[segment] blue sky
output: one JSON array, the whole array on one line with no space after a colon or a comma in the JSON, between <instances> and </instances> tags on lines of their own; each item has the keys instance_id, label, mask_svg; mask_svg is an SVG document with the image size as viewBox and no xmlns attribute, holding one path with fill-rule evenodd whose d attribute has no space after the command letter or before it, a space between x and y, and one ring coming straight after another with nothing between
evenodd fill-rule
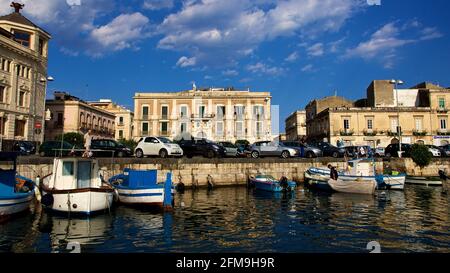
<instances>
[{"instance_id":1,"label":"blue sky","mask_svg":"<svg viewBox=\"0 0 450 273\"><path fill-rule=\"evenodd\" d=\"M24 15L53 35L49 56L49 74L56 79L49 86L50 95L54 90L63 90L87 100L109 98L132 109L133 105L132 95L138 91L177 91L189 89L192 85L221 87L232 86L236 88L272 92L273 104L279 104L282 121L291 112L304 107L311 99L336 94L353 99L363 98L371 80L397 78L404 80L408 87L427 80L449 88L450 41L449 36L450 19L448 13L450 2L446 0L381 0L381 5L368 5L377 0L251 0L122 0L21 0L25 4ZM8 0L0 0L0 13L5 14L11 12Z\"/></svg>"}]
</instances>

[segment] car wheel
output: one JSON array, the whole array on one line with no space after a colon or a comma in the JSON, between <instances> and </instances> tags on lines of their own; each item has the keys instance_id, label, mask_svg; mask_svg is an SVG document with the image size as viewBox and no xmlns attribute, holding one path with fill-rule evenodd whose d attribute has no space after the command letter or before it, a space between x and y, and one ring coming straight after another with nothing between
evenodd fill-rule
<instances>
[{"instance_id":1,"label":"car wheel","mask_svg":"<svg viewBox=\"0 0 450 273\"><path fill-rule=\"evenodd\" d=\"M281 157L284 158L288 158L290 155L289 151L284 151L281 153Z\"/></svg>"},{"instance_id":2,"label":"car wheel","mask_svg":"<svg viewBox=\"0 0 450 273\"><path fill-rule=\"evenodd\" d=\"M259 153L257 151L253 151L251 154L251 157L254 158L259 158Z\"/></svg>"},{"instance_id":3,"label":"car wheel","mask_svg":"<svg viewBox=\"0 0 450 273\"><path fill-rule=\"evenodd\" d=\"M307 158L314 158L315 156L313 152L307 152L306 155Z\"/></svg>"},{"instance_id":4,"label":"car wheel","mask_svg":"<svg viewBox=\"0 0 450 273\"><path fill-rule=\"evenodd\" d=\"M38 154L42 157L45 157L45 152L41 152Z\"/></svg>"},{"instance_id":5,"label":"car wheel","mask_svg":"<svg viewBox=\"0 0 450 273\"><path fill-rule=\"evenodd\" d=\"M207 157L209 158L213 158L215 154L214 151L210 150L207 152Z\"/></svg>"},{"instance_id":6,"label":"car wheel","mask_svg":"<svg viewBox=\"0 0 450 273\"><path fill-rule=\"evenodd\" d=\"M390 159L391 155L390 153L386 153L385 155L388 159L389 157Z\"/></svg>"},{"instance_id":7,"label":"car wheel","mask_svg":"<svg viewBox=\"0 0 450 273\"><path fill-rule=\"evenodd\" d=\"M166 158L168 154L167 151L168 150L162 149L159 151L159 157L162 158Z\"/></svg>"},{"instance_id":8,"label":"car wheel","mask_svg":"<svg viewBox=\"0 0 450 273\"><path fill-rule=\"evenodd\" d=\"M137 149L135 154L137 158L142 158L144 155L142 150L141 149Z\"/></svg>"},{"instance_id":9,"label":"car wheel","mask_svg":"<svg viewBox=\"0 0 450 273\"><path fill-rule=\"evenodd\" d=\"M339 155L338 152L337 153L336 151L332 153L332 157L334 158L338 158Z\"/></svg>"},{"instance_id":10,"label":"car wheel","mask_svg":"<svg viewBox=\"0 0 450 273\"><path fill-rule=\"evenodd\" d=\"M121 158L124 157L124 153L121 151L120 150L117 154L117 157Z\"/></svg>"}]
</instances>

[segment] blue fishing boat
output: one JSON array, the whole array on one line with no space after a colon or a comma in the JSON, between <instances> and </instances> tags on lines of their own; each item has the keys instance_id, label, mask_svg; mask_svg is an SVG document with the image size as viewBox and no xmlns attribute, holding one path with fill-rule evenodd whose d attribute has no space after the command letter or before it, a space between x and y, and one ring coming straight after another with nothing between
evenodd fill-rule
<instances>
[{"instance_id":1,"label":"blue fishing boat","mask_svg":"<svg viewBox=\"0 0 450 273\"><path fill-rule=\"evenodd\" d=\"M166 183L157 183L157 170L140 170L124 169L124 173L111 177L108 181L114 188L116 191L116 197L120 203L131 205L143 205L158 206L168 208L173 206L173 198L175 191L172 185L171 173L167 173Z\"/></svg>"},{"instance_id":2,"label":"blue fishing boat","mask_svg":"<svg viewBox=\"0 0 450 273\"><path fill-rule=\"evenodd\" d=\"M0 169L0 220L7 218L12 215L26 211L29 207L35 195L35 185L33 181L17 174L17 153L7 152L0 152L0 160L3 165L10 165L5 163L6 162L12 163L11 169Z\"/></svg>"},{"instance_id":3,"label":"blue fishing boat","mask_svg":"<svg viewBox=\"0 0 450 273\"><path fill-rule=\"evenodd\" d=\"M249 181L250 185L255 187L256 189L261 190L276 192L287 191L294 191L296 188L296 182L292 181L288 181L287 178L283 177L282 179L278 180L269 175L265 175L259 174L261 175L251 176L249 177Z\"/></svg>"}]
</instances>

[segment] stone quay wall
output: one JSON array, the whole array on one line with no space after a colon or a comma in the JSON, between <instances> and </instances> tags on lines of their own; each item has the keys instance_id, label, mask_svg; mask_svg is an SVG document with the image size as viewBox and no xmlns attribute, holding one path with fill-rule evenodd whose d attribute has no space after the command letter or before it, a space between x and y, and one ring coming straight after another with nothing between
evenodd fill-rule
<instances>
[{"instance_id":1,"label":"stone quay wall","mask_svg":"<svg viewBox=\"0 0 450 273\"><path fill-rule=\"evenodd\" d=\"M158 170L158 182L165 181L167 172L172 172L172 180L175 184L182 180L186 187L197 186L201 187L207 185L208 174L212 177L214 183L218 186L245 185L249 175L260 173L268 174L278 178L284 176L301 183L304 179L304 172L311 166L325 168L329 163L340 169L346 168L346 162L342 159L327 158L309 159L299 159L263 158L258 159L244 158L233 158L217 159L195 158L190 159L184 158L179 159L171 158L166 159L152 158L139 159L135 158L99 158L99 164L104 178L108 179L114 175L122 173L124 168L143 170L154 169ZM422 169L416 166L411 159L393 159L389 161L377 160L376 165L377 172L382 172L386 168L405 172L409 175L420 176L437 176L440 169L446 170L450 175L450 159L443 158L433 161L429 166ZM32 179L45 176L52 172L53 158L27 157L19 157L18 162L18 173Z\"/></svg>"}]
</instances>

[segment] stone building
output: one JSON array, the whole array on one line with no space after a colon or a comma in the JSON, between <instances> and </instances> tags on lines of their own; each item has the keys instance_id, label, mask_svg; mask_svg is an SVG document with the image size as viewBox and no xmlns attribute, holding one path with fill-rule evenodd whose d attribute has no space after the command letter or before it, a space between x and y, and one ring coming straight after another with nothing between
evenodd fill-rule
<instances>
[{"instance_id":1,"label":"stone building","mask_svg":"<svg viewBox=\"0 0 450 273\"><path fill-rule=\"evenodd\" d=\"M46 121L45 132L45 140L55 140L63 134L72 132L84 134L90 129L94 136L104 138L115 138L115 114L92 105L80 99L65 92L54 92L54 99L46 101L46 106L50 111L51 115L51 119Z\"/></svg>"},{"instance_id":2,"label":"stone building","mask_svg":"<svg viewBox=\"0 0 450 273\"><path fill-rule=\"evenodd\" d=\"M24 6L13 2L14 12L0 17L0 126L1 150L9 150L15 140L24 140L42 143L44 136L42 129L45 111L45 104L47 77L48 49L48 43L51 38L50 34L30 21L19 12Z\"/></svg>"},{"instance_id":3,"label":"stone building","mask_svg":"<svg viewBox=\"0 0 450 273\"><path fill-rule=\"evenodd\" d=\"M133 129L134 113L130 110L122 106L115 104L111 100L107 99L101 99L96 102L89 102L89 104L98 107L114 114L116 118L115 119L115 139L117 140L124 139L129 140L133 139Z\"/></svg>"},{"instance_id":4,"label":"stone building","mask_svg":"<svg viewBox=\"0 0 450 273\"><path fill-rule=\"evenodd\" d=\"M238 91L233 88L218 88L198 89L194 87L192 90L177 92L153 93L136 93L134 97L135 112L134 127L134 136L138 137L146 135L167 136L176 139L189 137L206 138L215 141L234 141L243 139L253 142L260 140L271 140L272 136L271 129L271 96L269 92Z\"/></svg>"},{"instance_id":5,"label":"stone building","mask_svg":"<svg viewBox=\"0 0 450 273\"><path fill-rule=\"evenodd\" d=\"M306 128L306 111L302 110L304 111L296 111L289 115L287 119L285 120L286 140L292 141L296 141L307 135Z\"/></svg>"},{"instance_id":6,"label":"stone building","mask_svg":"<svg viewBox=\"0 0 450 273\"><path fill-rule=\"evenodd\" d=\"M397 89L387 80L378 80L372 82L367 89L367 98L346 106L341 106L331 103L326 107L321 99L323 106L320 110L310 103L306 110L307 116L308 139L313 140L326 140L335 145L341 140L347 145L367 145L384 147L391 143L398 143L400 137L397 131L401 131L401 143L421 143L439 145L449 144L450 140L450 131L448 127L448 110L450 106L450 90L430 83L423 83L408 89Z\"/></svg>"}]
</instances>

